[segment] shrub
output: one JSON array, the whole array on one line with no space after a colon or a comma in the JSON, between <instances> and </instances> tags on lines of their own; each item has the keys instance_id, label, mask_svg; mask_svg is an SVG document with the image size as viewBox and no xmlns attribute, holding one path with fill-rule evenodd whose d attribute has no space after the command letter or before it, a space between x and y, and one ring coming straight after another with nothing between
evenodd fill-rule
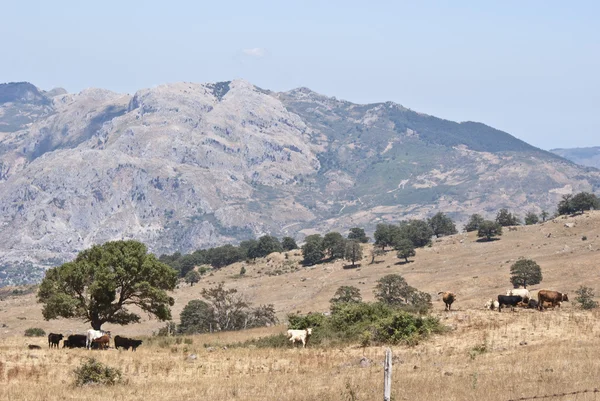
<instances>
[{"instance_id":1,"label":"shrub","mask_svg":"<svg viewBox=\"0 0 600 401\"><path fill-rule=\"evenodd\" d=\"M378 322L375 334L375 339L380 342L396 344L402 342L414 345L418 342L420 338L424 338L434 333L443 331L437 318L430 316L426 317L416 316L404 311L398 311L391 316Z\"/></svg>"},{"instance_id":2,"label":"shrub","mask_svg":"<svg viewBox=\"0 0 600 401\"><path fill-rule=\"evenodd\" d=\"M580 286L578 290L576 290L577 297L576 302L580 305L582 309L587 309L585 310L593 309L598 307L598 302L593 300L595 295L593 289L589 287L584 286Z\"/></svg>"},{"instance_id":3,"label":"shrub","mask_svg":"<svg viewBox=\"0 0 600 401\"><path fill-rule=\"evenodd\" d=\"M75 375L75 386L82 386L90 384L113 385L123 382L122 373L120 369L107 366L98 361L93 358L89 358L73 371Z\"/></svg>"},{"instance_id":4,"label":"shrub","mask_svg":"<svg viewBox=\"0 0 600 401\"><path fill-rule=\"evenodd\" d=\"M45 331L43 329L39 328L29 328L25 330L25 334L23 334L27 337L42 337L46 335Z\"/></svg>"}]
</instances>

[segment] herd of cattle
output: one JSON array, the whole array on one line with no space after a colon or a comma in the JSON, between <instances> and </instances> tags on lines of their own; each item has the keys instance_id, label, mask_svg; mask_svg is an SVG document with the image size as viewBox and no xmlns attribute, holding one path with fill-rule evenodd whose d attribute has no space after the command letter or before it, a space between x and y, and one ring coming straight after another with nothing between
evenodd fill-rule
<instances>
[{"instance_id":1,"label":"herd of cattle","mask_svg":"<svg viewBox=\"0 0 600 401\"><path fill-rule=\"evenodd\" d=\"M490 299L484 304L484 309L497 310L501 312L503 306L510 307L512 311L517 306L533 309L537 309L541 311L548 307L556 308L556 306L560 307L562 302L569 301L568 295L557 291L545 290L540 290L537 295L537 301L532 298L528 289L512 289L507 291L506 295L498 295L497 300ZM439 292L438 295L442 295L442 299L445 304L445 310L451 310L451 305L456 299L456 295L452 292L447 291L445 292Z\"/></svg>"},{"instance_id":2,"label":"herd of cattle","mask_svg":"<svg viewBox=\"0 0 600 401\"><path fill-rule=\"evenodd\" d=\"M61 339L63 342L63 348L76 348L99 349L108 349L110 346L110 341L112 337L110 331L97 330L89 329L85 335L81 334L76 334L70 335L65 339L62 334L50 333L48 336L48 344L49 348L59 348ZM130 347L134 351L142 344L142 340L138 340L119 336L114 336L114 349L123 348L128 351ZM38 349L42 347L36 345L29 345L29 349Z\"/></svg>"}]
</instances>

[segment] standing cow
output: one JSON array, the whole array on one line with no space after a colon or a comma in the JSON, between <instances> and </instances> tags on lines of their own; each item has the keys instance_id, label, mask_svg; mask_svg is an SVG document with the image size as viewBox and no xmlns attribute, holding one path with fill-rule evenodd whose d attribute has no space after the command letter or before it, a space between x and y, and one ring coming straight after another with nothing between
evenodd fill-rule
<instances>
[{"instance_id":1,"label":"standing cow","mask_svg":"<svg viewBox=\"0 0 600 401\"><path fill-rule=\"evenodd\" d=\"M520 296L516 296L498 295L498 311L501 312L502 308L503 305L510 306L512 311L514 311L515 305L516 307L519 303L523 302L523 298Z\"/></svg>"},{"instance_id":2,"label":"standing cow","mask_svg":"<svg viewBox=\"0 0 600 401\"><path fill-rule=\"evenodd\" d=\"M92 343L97 339L106 335L110 340L111 335L110 331L107 331L90 329L87 331L86 338L86 347L87 349L91 349Z\"/></svg>"},{"instance_id":3,"label":"standing cow","mask_svg":"<svg viewBox=\"0 0 600 401\"><path fill-rule=\"evenodd\" d=\"M519 288L515 289L507 290L506 296L520 296L524 299L523 300L524 303L528 303L530 298L531 298L529 290L524 288Z\"/></svg>"},{"instance_id":4,"label":"standing cow","mask_svg":"<svg viewBox=\"0 0 600 401\"><path fill-rule=\"evenodd\" d=\"M62 339L63 339L63 335L61 334L50 333L48 336L48 342L49 348L53 348L54 347L59 348L59 344Z\"/></svg>"},{"instance_id":5,"label":"standing cow","mask_svg":"<svg viewBox=\"0 0 600 401\"><path fill-rule=\"evenodd\" d=\"M538 307L541 312L544 307L544 302L550 303L553 308L557 305L560 307L561 302L569 301L568 295L556 291L546 290L540 290L538 293Z\"/></svg>"},{"instance_id":6,"label":"standing cow","mask_svg":"<svg viewBox=\"0 0 600 401\"><path fill-rule=\"evenodd\" d=\"M442 295L442 299L445 304L445 310L450 312L452 303L456 300L456 296L457 295L452 292L447 291L445 292L439 292L438 295Z\"/></svg>"}]
</instances>

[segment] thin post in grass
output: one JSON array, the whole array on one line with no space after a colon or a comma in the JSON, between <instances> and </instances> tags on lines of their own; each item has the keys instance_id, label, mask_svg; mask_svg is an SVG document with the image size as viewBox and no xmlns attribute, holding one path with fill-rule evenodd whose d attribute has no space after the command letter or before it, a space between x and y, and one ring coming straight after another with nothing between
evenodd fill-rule
<instances>
[{"instance_id":1,"label":"thin post in grass","mask_svg":"<svg viewBox=\"0 0 600 401\"><path fill-rule=\"evenodd\" d=\"M386 348L385 360L384 367L384 401L391 401L391 393L392 371L392 352L390 348Z\"/></svg>"}]
</instances>

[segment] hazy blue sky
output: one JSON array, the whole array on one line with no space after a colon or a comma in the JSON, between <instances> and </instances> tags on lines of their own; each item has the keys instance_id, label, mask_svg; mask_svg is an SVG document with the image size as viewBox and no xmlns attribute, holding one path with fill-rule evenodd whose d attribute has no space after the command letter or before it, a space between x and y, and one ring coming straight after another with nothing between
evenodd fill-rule
<instances>
[{"instance_id":1,"label":"hazy blue sky","mask_svg":"<svg viewBox=\"0 0 600 401\"><path fill-rule=\"evenodd\" d=\"M600 2L596 1L382 1L175 1L55 1L2 0L0 11L0 81L29 81L46 90L59 85L73 92L92 86L130 93L142 88L173 81L211 82L243 78L263 88L280 91L305 86L323 94L360 103L392 100L415 110L457 121L480 121L510 133L540 148L600 145Z\"/></svg>"}]
</instances>

